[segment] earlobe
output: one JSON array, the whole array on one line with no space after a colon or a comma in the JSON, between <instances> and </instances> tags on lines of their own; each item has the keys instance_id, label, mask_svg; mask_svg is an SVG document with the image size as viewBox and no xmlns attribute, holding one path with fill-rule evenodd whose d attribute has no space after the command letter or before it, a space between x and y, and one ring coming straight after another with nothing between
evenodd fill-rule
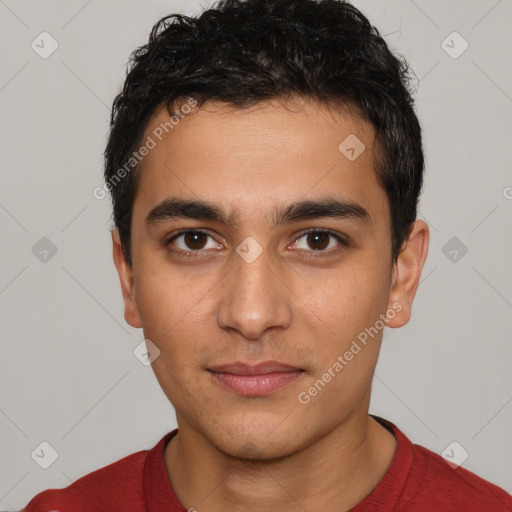
<instances>
[{"instance_id":1,"label":"earlobe","mask_svg":"<svg viewBox=\"0 0 512 512\"><path fill-rule=\"evenodd\" d=\"M113 258L119 276L124 304L124 316L127 323L134 328L142 328L142 323L135 295L135 290L132 267L127 262L123 252L119 233L116 228L111 231L113 246Z\"/></svg>"},{"instance_id":2,"label":"earlobe","mask_svg":"<svg viewBox=\"0 0 512 512\"><path fill-rule=\"evenodd\" d=\"M414 221L414 223L407 241L405 242L394 266L393 270L391 290L389 300L388 307L396 311L395 315L387 321L387 327L400 327L404 325L410 320L412 305L420 280L422 270L428 253L429 233L429 229L426 223L421 220Z\"/></svg>"}]
</instances>

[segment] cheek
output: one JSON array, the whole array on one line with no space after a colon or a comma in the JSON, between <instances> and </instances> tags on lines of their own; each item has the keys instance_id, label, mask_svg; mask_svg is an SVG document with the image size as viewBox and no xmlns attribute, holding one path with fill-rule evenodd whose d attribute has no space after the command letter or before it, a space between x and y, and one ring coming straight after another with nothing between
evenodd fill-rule
<instances>
[{"instance_id":1,"label":"cheek","mask_svg":"<svg viewBox=\"0 0 512 512\"><path fill-rule=\"evenodd\" d=\"M341 266L338 270L327 273L305 276L296 283L296 289L302 289L298 294L306 306L325 324L326 332L336 335L340 335L342 339L356 335L366 327L372 325L387 308L390 286L388 272L384 267L370 262L366 264L359 262L355 264Z\"/></svg>"},{"instance_id":2,"label":"cheek","mask_svg":"<svg viewBox=\"0 0 512 512\"><path fill-rule=\"evenodd\" d=\"M204 336L198 333L205 331L204 324L205 309L208 299L204 292L210 288L206 283L201 282L200 286L191 286L184 283L177 273L163 272L145 272L136 283L136 290L137 302L142 320L145 337L150 339L159 349L163 357L159 358L157 367L165 363L166 367L177 369L178 371L179 367L196 360L195 353L201 353L201 345L204 341Z\"/></svg>"},{"instance_id":3,"label":"cheek","mask_svg":"<svg viewBox=\"0 0 512 512\"><path fill-rule=\"evenodd\" d=\"M208 299L208 291L212 286L212 277L207 274L201 275L171 264L161 253L149 248L141 251L138 263L139 272L135 275L135 285L137 302L145 330L150 328L156 339L164 339L176 329L190 322L190 318L200 318L198 312Z\"/></svg>"},{"instance_id":4,"label":"cheek","mask_svg":"<svg viewBox=\"0 0 512 512\"><path fill-rule=\"evenodd\" d=\"M308 335L304 341L312 346L317 362L304 386L301 390L311 398L310 407L317 407L318 414L333 421L338 421L339 417L356 407L369 391L380 348L383 326L380 315L386 313L389 285L386 271L378 266L367 265L349 265L330 275L324 280L317 278L314 284L310 282L302 289L308 308L301 309L303 316L302 321L307 324L305 331ZM309 308L320 316L323 322L319 322L315 315L307 313Z\"/></svg>"},{"instance_id":5,"label":"cheek","mask_svg":"<svg viewBox=\"0 0 512 512\"><path fill-rule=\"evenodd\" d=\"M138 303L143 324L144 336L152 341L161 352L152 364L154 373L168 399L180 409L186 409L186 400L189 395L191 386L197 377L206 346L210 340L206 339L205 333L211 332L204 327L204 318L205 294L203 287L182 286L176 275L148 274L139 283ZM202 294L196 293L194 288L201 288Z\"/></svg>"}]
</instances>

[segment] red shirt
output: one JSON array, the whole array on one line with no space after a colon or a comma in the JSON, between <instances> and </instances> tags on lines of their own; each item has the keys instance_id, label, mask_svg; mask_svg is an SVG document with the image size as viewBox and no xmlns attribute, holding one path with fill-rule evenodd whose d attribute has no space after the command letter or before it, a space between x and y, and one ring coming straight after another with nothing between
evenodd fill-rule
<instances>
[{"instance_id":1,"label":"red shirt","mask_svg":"<svg viewBox=\"0 0 512 512\"><path fill-rule=\"evenodd\" d=\"M349 512L478 512L512 512L512 497L502 489L461 467L453 468L439 455L421 446L413 444L395 425L378 417L372 416L392 432L397 440L397 446L391 465L375 489ZM139 451L82 477L64 489L49 489L35 496L22 512L47 512L51 511L66 512L187 512L177 498L170 483L163 456L165 446L178 430L167 433L151 450Z\"/></svg>"}]
</instances>

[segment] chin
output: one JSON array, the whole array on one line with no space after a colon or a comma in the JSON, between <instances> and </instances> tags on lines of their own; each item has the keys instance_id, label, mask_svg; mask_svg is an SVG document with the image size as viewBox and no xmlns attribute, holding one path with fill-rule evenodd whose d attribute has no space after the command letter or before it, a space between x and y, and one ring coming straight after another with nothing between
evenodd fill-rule
<instances>
[{"instance_id":1,"label":"chin","mask_svg":"<svg viewBox=\"0 0 512 512\"><path fill-rule=\"evenodd\" d=\"M223 422L219 425L220 429L208 433L209 440L220 450L230 456L243 459L264 460L275 459L287 456L297 451L305 444L303 436L297 436L298 430L304 435L304 429L291 421L285 425L288 419L283 420L283 416L279 417L259 414L256 418L249 414L244 416L243 420L239 419Z\"/></svg>"},{"instance_id":2,"label":"chin","mask_svg":"<svg viewBox=\"0 0 512 512\"><path fill-rule=\"evenodd\" d=\"M251 460L274 460L288 456L299 450L301 446L297 446L298 440L291 440L289 435L284 439L275 438L271 440L254 436L248 438L246 441L242 439L235 442L231 439L228 445L222 451L229 455L240 459Z\"/></svg>"}]
</instances>

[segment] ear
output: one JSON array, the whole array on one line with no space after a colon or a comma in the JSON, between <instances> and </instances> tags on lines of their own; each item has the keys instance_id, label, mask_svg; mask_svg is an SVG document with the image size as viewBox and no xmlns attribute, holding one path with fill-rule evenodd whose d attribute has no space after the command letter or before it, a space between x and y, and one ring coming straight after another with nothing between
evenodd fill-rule
<instances>
[{"instance_id":1,"label":"ear","mask_svg":"<svg viewBox=\"0 0 512 512\"><path fill-rule=\"evenodd\" d=\"M111 232L113 244L113 258L120 280L124 305L124 318L129 325L135 328L142 328L142 323L135 296L135 291L132 268L127 262L123 252L119 233L117 229L113 229Z\"/></svg>"},{"instance_id":2,"label":"ear","mask_svg":"<svg viewBox=\"0 0 512 512\"><path fill-rule=\"evenodd\" d=\"M389 327L401 327L409 321L411 314L412 305L420 280L422 270L428 253L429 235L429 229L426 223L420 219L414 222L407 241L403 244L402 249L393 268L391 290L388 305L388 310L392 309L396 313L393 317L388 318L386 325Z\"/></svg>"}]
</instances>

